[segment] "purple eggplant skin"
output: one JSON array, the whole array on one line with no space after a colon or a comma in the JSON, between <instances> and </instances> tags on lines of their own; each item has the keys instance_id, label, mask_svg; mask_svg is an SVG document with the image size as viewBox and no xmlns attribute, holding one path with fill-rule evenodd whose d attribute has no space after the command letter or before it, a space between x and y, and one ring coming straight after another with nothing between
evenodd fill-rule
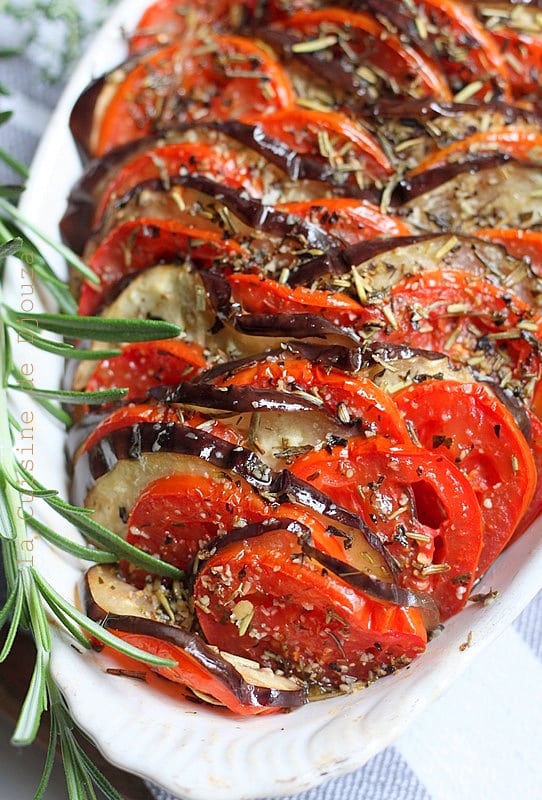
<instances>
[{"instance_id":1,"label":"purple eggplant skin","mask_svg":"<svg viewBox=\"0 0 542 800\"><path fill-rule=\"evenodd\" d=\"M208 383L190 382L184 381L175 386L162 386L151 389L147 395L150 399L169 404L173 403L215 410L241 413L259 411L281 411L293 413L307 411L321 410L321 406L317 401L315 397L313 402L308 395L302 395L271 389L264 389L242 386L234 386L216 387Z\"/></svg>"},{"instance_id":2,"label":"purple eggplant skin","mask_svg":"<svg viewBox=\"0 0 542 800\"><path fill-rule=\"evenodd\" d=\"M437 361L445 358L442 353L414 348L407 345L390 344L385 342L372 342L361 345L333 345L291 341L285 343L278 349L264 351L258 354L217 364L204 372L198 377L198 383L211 382L221 377L231 375L257 363L269 359L301 358L328 369L337 368L349 374L355 374L365 369L387 362L391 364L416 357Z\"/></svg>"},{"instance_id":3,"label":"purple eggplant skin","mask_svg":"<svg viewBox=\"0 0 542 800\"><path fill-rule=\"evenodd\" d=\"M423 350L407 346L375 342L357 346L321 344L291 341L286 343L279 349L265 351L256 355L244 357L236 360L218 364L204 372L198 379L198 385L234 374L260 361L275 359L302 358L328 369L339 369L348 374L355 374L376 366L399 364L402 361L418 359L429 364L448 359L440 352ZM472 380L480 381L508 408L527 441L531 441L532 432L529 414L521 400L489 377L472 370ZM439 379L432 370L426 374L422 371L417 373L414 379L417 383L427 379Z\"/></svg>"},{"instance_id":4,"label":"purple eggplant skin","mask_svg":"<svg viewBox=\"0 0 542 800\"><path fill-rule=\"evenodd\" d=\"M500 153L491 153L489 154L480 154L455 163L450 163L430 169L413 177L401 180L392 194L391 207L396 209L424 194L433 190L464 173L475 174L483 170L499 167L514 160L509 155Z\"/></svg>"},{"instance_id":5,"label":"purple eggplant skin","mask_svg":"<svg viewBox=\"0 0 542 800\"><path fill-rule=\"evenodd\" d=\"M116 631L151 637L174 645L178 647L229 689L243 705L267 707L295 708L307 703L307 689L301 686L297 689L283 690L258 686L247 683L236 669L228 662L197 633L186 631L178 626L166 623L137 614L137 607L134 603L134 614L117 614L113 608L104 608L96 595L98 590L107 591L107 583L121 580L110 572L106 578L97 575L93 566L84 577L82 596L84 607L89 618L111 631Z\"/></svg>"},{"instance_id":6,"label":"purple eggplant skin","mask_svg":"<svg viewBox=\"0 0 542 800\"><path fill-rule=\"evenodd\" d=\"M69 122L70 131L78 149L83 163L90 161L92 149L91 144L96 121L96 108L101 96L113 79L118 83L123 73L128 74L141 61L141 54L136 54L129 57L115 68L91 81L78 97L71 111Z\"/></svg>"},{"instance_id":7,"label":"purple eggplant skin","mask_svg":"<svg viewBox=\"0 0 542 800\"><path fill-rule=\"evenodd\" d=\"M76 505L84 506L88 492L100 477L113 469L120 460L137 460L144 454L165 452L197 457L219 469L239 475L256 491L265 493L266 497L274 497L278 503L289 500L337 522L358 530L370 546L383 557L392 572L396 572L396 564L378 535L368 528L360 516L334 503L330 497L285 469L275 472L269 467L251 450L224 440L206 431L177 423L139 423L126 428L115 430L79 456L74 468L72 486L72 500Z\"/></svg>"},{"instance_id":8,"label":"purple eggplant skin","mask_svg":"<svg viewBox=\"0 0 542 800\"><path fill-rule=\"evenodd\" d=\"M168 130L159 131L157 135L130 142L113 149L101 158L92 159L87 165L83 174L71 190L66 210L60 224L63 241L80 255L92 231L92 226L99 197L117 170L132 159L148 150L182 139L183 135L190 133L196 136L200 131L203 138L213 134L226 142L230 139L234 147L242 146L254 155L262 156L267 163L274 166L292 181L314 181L333 189L333 195L360 196L362 191L348 173L342 176L335 171L325 161L297 152L280 140L268 135L258 126L235 120L180 124Z\"/></svg>"},{"instance_id":9,"label":"purple eggplant skin","mask_svg":"<svg viewBox=\"0 0 542 800\"><path fill-rule=\"evenodd\" d=\"M348 340L354 344L358 344L361 339L351 330L340 327L324 318L313 313L295 313L244 314L232 317L229 321L237 330L244 334L265 337L303 339L331 339Z\"/></svg>"},{"instance_id":10,"label":"purple eggplant skin","mask_svg":"<svg viewBox=\"0 0 542 800\"><path fill-rule=\"evenodd\" d=\"M528 122L540 123L541 117L541 109L536 107L527 109L501 101L495 101L482 104L441 101L436 98L384 98L378 100L372 105L359 109L359 114L366 119L382 120L395 118L421 123L440 118L456 118L481 110L488 113L496 112L502 115L505 121L510 123L520 120L524 120Z\"/></svg>"},{"instance_id":11,"label":"purple eggplant skin","mask_svg":"<svg viewBox=\"0 0 542 800\"><path fill-rule=\"evenodd\" d=\"M424 622L428 631L433 630L440 624L440 616L436 605L429 595L400 587L396 583L382 580L363 572L353 570L352 565L329 555L315 547L312 541L310 529L298 520L280 517L271 518L239 528L234 529L210 542L198 558L198 567L207 559L231 543L251 540L267 532L275 530L285 530L297 534L302 554L319 563L324 569L340 578L350 585L377 600L405 607L417 607L423 612Z\"/></svg>"},{"instance_id":12,"label":"purple eggplant skin","mask_svg":"<svg viewBox=\"0 0 542 800\"><path fill-rule=\"evenodd\" d=\"M408 246L422 240L429 240L442 234L436 233L416 234L387 238L368 239L358 243L339 248L334 248L303 263L291 270L287 283L291 286L309 286L316 281L326 275L338 276L350 273L352 268L370 259L397 247Z\"/></svg>"},{"instance_id":13,"label":"purple eggplant skin","mask_svg":"<svg viewBox=\"0 0 542 800\"><path fill-rule=\"evenodd\" d=\"M293 237L300 240L308 247L325 251L337 242L333 237L314 224L305 221L291 214L278 211L256 199L248 196L240 191L205 176L192 173L170 176L169 183L170 187L181 186L195 190L205 195L214 201L218 201L245 225L259 234L264 233L280 238ZM155 192L165 192L164 184L161 178L151 178L140 183L123 196L116 199L115 204L116 208L121 208L138 197L147 190ZM144 213L144 204L140 205Z\"/></svg>"},{"instance_id":14,"label":"purple eggplant skin","mask_svg":"<svg viewBox=\"0 0 542 800\"><path fill-rule=\"evenodd\" d=\"M365 302L381 302L383 295L404 278L439 268L471 273L497 284L504 290L510 291L526 302L536 307L542 307L542 281L526 261L509 255L503 245L477 238L474 232L466 234L432 233L399 237L395 239L377 239L345 248L343 262L353 264L344 274L350 273L353 266L367 288ZM297 284L302 280L304 284L327 289L333 276L325 271L325 260L318 257L299 266L289 278L289 283ZM355 285L350 278L350 289L345 284L342 289L352 294L355 290Z\"/></svg>"},{"instance_id":15,"label":"purple eggplant skin","mask_svg":"<svg viewBox=\"0 0 542 800\"><path fill-rule=\"evenodd\" d=\"M129 143L111 151L104 157L91 160L87 165L82 175L72 188L68 197L67 206L59 226L63 242L79 255L83 253L87 241L92 231L92 225L99 196L105 184L125 162L129 156L134 154L141 149L141 141L134 143Z\"/></svg>"}]
</instances>

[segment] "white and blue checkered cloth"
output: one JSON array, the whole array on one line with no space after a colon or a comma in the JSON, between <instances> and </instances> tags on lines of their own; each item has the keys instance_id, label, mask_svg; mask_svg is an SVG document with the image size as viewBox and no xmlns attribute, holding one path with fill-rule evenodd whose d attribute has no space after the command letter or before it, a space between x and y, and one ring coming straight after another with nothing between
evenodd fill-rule
<instances>
[{"instance_id":1,"label":"white and blue checkered cloth","mask_svg":"<svg viewBox=\"0 0 542 800\"><path fill-rule=\"evenodd\" d=\"M474 662L445 695L414 721L413 726L392 745L357 772L296 796L296 800L512 800L542 800L542 594L538 595L513 625ZM35 148L62 89L61 83L51 84L44 80L42 69L44 55L50 58L41 45L29 48L24 56L0 61L0 84L10 88L11 97L0 99L0 109L14 109L14 118L0 129L0 146L26 164L30 164ZM12 28L3 17L0 3L0 48L11 47ZM149 786L157 800L173 800L159 788ZM0 180L14 180L8 169L0 164ZM84 6L87 13L100 3L88 1Z\"/></svg>"}]
</instances>

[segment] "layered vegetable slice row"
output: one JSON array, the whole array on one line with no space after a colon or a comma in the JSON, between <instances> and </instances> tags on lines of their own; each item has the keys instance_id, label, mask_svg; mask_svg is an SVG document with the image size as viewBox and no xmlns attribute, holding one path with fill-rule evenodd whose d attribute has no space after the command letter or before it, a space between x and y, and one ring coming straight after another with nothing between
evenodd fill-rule
<instances>
[{"instance_id":1,"label":"layered vegetable slice row","mask_svg":"<svg viewBox=\"0 0 542 800\"><path fill-rule=\"evenodd\" d=\"M124 560L115 571L96 568L87 575L86 609L123 639L178 661L175 670L158 670L176 695L225 706L239 715L293 708L315 695L349 690L395 671L423 652L432 631L464 607L476 581L542 511L541 276L542 172L536 70L536 15L511 3L357 2L328 7L321 2L225 4L198 0L185 10L171 0L158 0L144 15L130 42L131 57L115 71L94 82L75 103L70 126L88 164L70 199L61 229L66 240L92 266L99 284L72 277L81 315L164 319L179 325L179 339L141 344L118 343L119 355L75 365L70 380L76 389L129 388L123 405L78 409L68 445L73 462L73 499L95 511L93 517L141 549L173 564L186 574L183 582L165 581ZM120 667L156 683L157 675L125 661Z\"/></svg>"}]
</instances>

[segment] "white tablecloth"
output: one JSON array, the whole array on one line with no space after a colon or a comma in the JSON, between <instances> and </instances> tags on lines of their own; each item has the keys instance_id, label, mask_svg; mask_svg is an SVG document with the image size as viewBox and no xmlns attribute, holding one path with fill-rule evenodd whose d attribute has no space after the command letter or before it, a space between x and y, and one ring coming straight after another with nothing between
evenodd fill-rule
<instances>
[{"instance_id":1,"label":"white tablecloth","mask_svg":"<svg viewBox=\"0 0 542 800\"><path fill-rule=\"evenodd\" d=\"M509 630L486 650L445 695L414 721L410 729L390 747L353 774L297 796L297 800L428 800L508 800L516 797L522 800L540 800L542 796L541 718L542 714L542 595L540 593ZM0 100L2 108L12 108L15 113L12 121L0 129L0 145L28 165L63 84L50 85L35 61L55 63L39 43L28 49L24 56L0 61L0 83L9 88L12 96ZM13 29L0 11L0 49L13 45ZM13 180L13 175L0 164L0 179ZM158 800L166 800L167 796L161 790L151 787ZM56 35L53 25L46 39L50 45ZM88 14L97 3L87 2L84 9Z\"/></svg>"}]
</instances>

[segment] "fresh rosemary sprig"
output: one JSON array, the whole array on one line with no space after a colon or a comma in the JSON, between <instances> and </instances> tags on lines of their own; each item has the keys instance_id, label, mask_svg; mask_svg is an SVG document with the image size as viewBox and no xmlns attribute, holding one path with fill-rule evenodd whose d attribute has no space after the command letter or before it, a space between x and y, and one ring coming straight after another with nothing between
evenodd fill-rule
<instances>
[{"instance_id":1,"label":"fresh rosemary sprig","mask_svg":"<svg viewBox=\"0 0 542 800\"><path fill-rule=\"evenodd\" d=\"M24 393L65 425L72 421L62 405L103 403L119 400L124 390L112 390L88 394L34 386L14 359L12 337L64 358L89 358L89 352L76 343L90 339L113 343L175 336L178 332L177 327L158 321L111 320L78 317L68 288L55 274L35 243L28 238L26 230L36 231L0 192L0 278L0 363L1 367L0 400L0 545L6 585L6 601L0 612L0 629L6 629L0 653L0 662L8 658L19 630L26 629L33 637L36 653L32 678L12 737L13 744L26 745L35 740L43 712L48 709L50 720L50 741L42 779L34 797L38 799L44 795L58 744L61 750L70 800L89 800L96 797L94 786L110 800L122 800L118 793L92 763L78 742L76 729L50 671L52 617L71 636L78 647L89 648L91 638L149 664L172 666L173 662L146 654L122 641L88 618L56 590L40 571L28 546L35 535L76 558L103 563L125 558L151 572L172 578L182 577L179 570L143 553L92 519L92 512L70 505L59 493L44 486L15 455L15 438L20 427L10 407L10 397ZM23 314L4 302L3 283L10 259L18 259L24 264L32 263L33 276L59 306L60 313L37 313ZM75 542L25 510L25 496L51 510L82 533L90 544ZM79 260L63 248L45 239L76 268L81 268ZM100 358L120 351L114 348L91 351L92 358Z\"/></svg>"}]
</instances>

